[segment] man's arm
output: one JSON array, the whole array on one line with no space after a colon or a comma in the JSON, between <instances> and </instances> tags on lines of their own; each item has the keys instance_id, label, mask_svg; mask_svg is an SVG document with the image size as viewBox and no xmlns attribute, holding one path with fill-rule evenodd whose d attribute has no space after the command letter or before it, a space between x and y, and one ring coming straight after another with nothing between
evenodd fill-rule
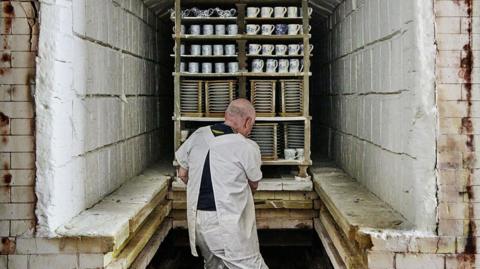
<instances>
[{"instance_id":1,"label":"man's arm","mask_svg":"<svg viewBox=\"0 0 480 269\"><path fill-rule=\"evenodd\" d=\"M182 168L184 167L179 166L179 168L177 170L177 175L186 185L188 181L188 169Z\"/></svg>"},{"instance_id":2,"label":"man's arm","mask_svg":"<svg viewBox=\"0 0 480 269\"><path fill-rule=\"evenodd\" d=\"M254 182L256 181L252 181L248 180L248 183L252 191L253 192L257 190L258 186L258 181Z\"/></svg>"}]
</instances>

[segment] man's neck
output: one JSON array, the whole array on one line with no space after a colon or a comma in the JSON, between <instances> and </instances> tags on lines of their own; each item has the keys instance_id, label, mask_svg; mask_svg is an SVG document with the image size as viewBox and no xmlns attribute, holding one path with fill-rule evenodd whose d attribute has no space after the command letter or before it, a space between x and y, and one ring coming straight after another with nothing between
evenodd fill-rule
<instances>
[{"instance_id":1,"label":"man's neck","mask_svg":"<svg viewBox=\"0 0 480 269\"><path fill-rule=\"evenodd\" d=\"M232 129L234 133L238 133L235 127L234 128L234 124L228 121L225 121L224 124L228 126Z\"/></svg>"}]
</instances>

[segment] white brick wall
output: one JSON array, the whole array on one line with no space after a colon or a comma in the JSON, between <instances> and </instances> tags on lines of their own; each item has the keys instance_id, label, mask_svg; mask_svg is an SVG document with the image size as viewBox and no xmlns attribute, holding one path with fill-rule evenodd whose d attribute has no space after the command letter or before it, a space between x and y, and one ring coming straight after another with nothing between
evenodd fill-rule
<instances>
[{"instance_id":1,"label":"white brick wall","mask_svg":"<svg viewBox=\"0 0 480 269\"><path fill-rule=\"evenodd\" d=\"M170 91L169 87L159 87L171 83L171 77L167 70L159 68L160 60L157 50L166 46L170 42L159 43L170 29L160 29L155 18L140 0L124 1L100 0L63 0L46 6L42 10L37 80L36 112L37 140L37 174L38 180L36 193L38 198L39 234L54 235L55 228L118 187L127 179L137 174L160 157L159 149L163 147L161 141L165 136L160 135L160 119L169 121L170 115L163 115L159 110L164 99L160 97L161 91ZM25 142L15 144L15 150L29 149L33 146ZM25 122L16 122L13 131L23 133ZM32 113L26 108L24 112L17 106L11 106L21 114ZM11 193L12 199L16 198L20 189ZM17 55L18 63L22 65L21 55Z\"/></svg>"},{"instance_id":2,"label":"white brick wall","mask_svg":"<svg viewBox=\"0 0 480 269\"><path fill-rule=\"evenodd\" d=\"M356 7L353 11L347 0L340 4L325 26L324 32L314 36L315 48L314 52L327 67L316 71L320 73L318 77L323 80L330 78L328 84L314 81L313 102L321 101L322 111L314 112L322 125L328 127L330 131L331 155L341 167L423 230L435 230L435 143L434 64L435 54L433 30L433 9L431 3L417 0L391 1L366 0L357 2ZM417 207L418 203L423 203L424 207ZM326 40L331 40L331 45L327 44ZM319 137L329 137L319 133ZM460 29L459 19L456 26ZM330 143L324 139L322 143Z\"/></svg>"}]
</instances>

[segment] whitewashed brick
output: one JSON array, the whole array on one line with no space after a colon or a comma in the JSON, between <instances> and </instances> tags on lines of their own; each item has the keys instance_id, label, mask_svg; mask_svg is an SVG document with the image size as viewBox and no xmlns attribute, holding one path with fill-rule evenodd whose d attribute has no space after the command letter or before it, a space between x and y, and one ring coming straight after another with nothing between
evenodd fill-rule
<instances>
[{"instance_id":1,"label":"whitewashed brick","mask_svg":"<svg viewBox=\"0 0 480 269\"><path fill-rule=\"evenodd\" d=\"M16 118L32 118L33 116L33 104L29 102L0 102L0 111L1 111L11 119Z\"/></svg>"},{"instance_id":2,"label":"whitewashed brick","mask_svg":"<svg viewBox=\"0 0 480 269\"><path fill-rule=\"evenodd\" d=\"M10 236L21 237L26 237L30 238L34 235L34 231L35 221L33 220L13 220L11 221L10 230Z\"/></svg>"},{"instance_id":3,"label":"whitewashed brick","mask_svg":"<svg viewBox=\"0 0 480 269\"><path fill-rule=\"evenodd\" d=\"M30 265L29 269L37 269L54 268L58 268L73 269L77 268L77 255L65 255L33 255L29 256L29 263Z\"/></svg>"},{"instance_id":4,"label":"whitewashed brick","mask_svg":"<svg viewBox=\"0 0 480 269\"><path fill-rule=\"evenodd\" d=\"M32 135L33 133L33 120L31 119L12 119L10 123L11 127L11 134L14 135Z\"/></svg>"},{"instance_id":5,"label":"whitewashed brick","mask_svg":"<svg viewBox=\"0 0 480 269\"><path fill-rule=\"evenodd\" d=\"M5 136L3 137L7 139L7 143L1 143L0 146L0 152L32 152L34 149L34 137L30 136Z\"/></svg>"},{"instance_id":6,"label":"whitewashed brick","mask_svg":"<svg viewBox=\"0 0 480 269\"><path fill-rule=\"evenodd\" d=\"M35 168L35 154L33 153L28 153L14 152L16 153L11 153L11 169L31 169Z\"/></svg>"},{"instance_id":7,"label":"whitewashed brick","mask_svg":"<svg viewBox=\"0 0 480 269\"><path fill-rule=\"evenodd\" d=\"M28 268L28 256L26 255L9 255L8 258L8 268L11 269L19 269L24 268L24 269Z\"/></svg>"},{"instance_id":8,"label":"whitewashed brick","mask_svg":"<svg viewBox=\"0 0 480 269\"><path fill-rule=\"evenodd\" d=\"M80 254L79 257L79 261L80 269L95 268L99 268L103 267L104 263L104 255L100 254Z\"/></svg>"},{"instance_id":9,"label":"whitewashed brick","mask_svg":"<svg viewBox=\"0 0 480 269\"><path fill-rule=\"evenodd\" d=\"M0 219L9 220L29 219L33 219L34 217L34 204L0 204Z\"/></svg>"},{"instance_id":10,"label":"whitewashed brick","mask_svg":"<svg viewBox=\"0 0 480 269\"><path fill-rule=\"evenodd\" d=\"M12 187L11 188L11 201L15 203L27 203L32 202L32 203L36 201L36 199L33 187L20 187L14 186Z\"/></svg>"},{"instance_id":11,"label":"whitewashed brick","mask_svg":"<svg viewBox=\"0 0 480 269\"><path fill-rule=\"evenodd\" d=\"M448 33L450 34L455 33L460 33L461 23L461 18L459 17L437 17L436 20L437 32L441 34Z\"/></svg>"},{"instance_id":12,"label":"whitewashed brick","mask_svg":"<svg viewBox=\"0 0 480 269\"><path fill-rule=\"evenodd\" d=\"M392 252L381 252L372 251L368 252L368 268L371 269L393 269L395 268L394 259L394 253Z\"/></svg>"},{"instance_id":13,"label":"whitewashed brick","mask_svg":"<svg viewBox=\"0 0 480 269\"><path fill-rule=\"evenodd\" d=\"M445 257L441 255L427 254L419 254L408 253L404 254L396 254L396 269L414 269L435 268L443 268L445 261Z\"/></svg>"},{"instance_id":14,"label":"whitewashed brick","mask_svg":"<svg viewBox=\"0 0 480 269\"><path fill-rule=\"evenodd\" d=\"M9 234L10 226L10 221L0 221L0 237L8 237L10 233Z\"/></svg>"}]
</instances>

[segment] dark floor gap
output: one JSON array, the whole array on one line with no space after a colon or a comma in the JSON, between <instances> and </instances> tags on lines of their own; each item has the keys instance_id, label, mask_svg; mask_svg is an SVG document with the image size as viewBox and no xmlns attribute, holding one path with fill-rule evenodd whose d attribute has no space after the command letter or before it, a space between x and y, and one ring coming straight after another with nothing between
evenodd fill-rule
<instances>
[{"instance_id":1,"label":"dark floor gap","mask_svg":"<svg viewBox=\"0 0 480 269\"><path fill-rule=\"evenodd\" d=\"M261 252L268 266L272 269L333 269L328 257L315 231L311 230L260 230L258 234L261 248ZM203 259L191 256L188 244L188 235L186 230L181 229L177 229L170 232L160 247L147 269L203 269Z\"/></svg>"}]
</instances>

